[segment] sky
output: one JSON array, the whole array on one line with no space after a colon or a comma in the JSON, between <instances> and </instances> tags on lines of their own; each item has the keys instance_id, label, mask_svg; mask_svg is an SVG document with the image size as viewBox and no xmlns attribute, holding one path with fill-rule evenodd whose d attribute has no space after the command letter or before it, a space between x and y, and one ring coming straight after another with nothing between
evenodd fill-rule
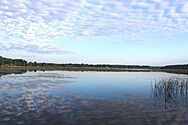
<instances>
[{"instance_id":1,"label":"sky","mask_svg":"<svg viewBox=\"0 0 188 125\"><path fill-rule=\"evenodd\" d=\"M188 0L0 0L0 55L11 58L21 58L30 61L58 63L78 63L101 64L149 65L188 64Z\"/></svg>"}]
</instances>

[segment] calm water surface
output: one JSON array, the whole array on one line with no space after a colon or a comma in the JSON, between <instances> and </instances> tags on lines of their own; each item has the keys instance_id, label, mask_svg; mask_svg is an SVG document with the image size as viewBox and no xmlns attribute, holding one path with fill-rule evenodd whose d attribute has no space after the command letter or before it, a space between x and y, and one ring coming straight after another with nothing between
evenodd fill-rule
<instances>
[{"instance_id":1,"label":"calm water surface","mask_svg":"<svg viewBox=\"0 0 188 125\"><path fill-rule=\"evenodd\" d=\"M188 121L187 93L182 96L174 98L173 97L169 100L165 100L164 95L157 96L154 93L154 82L158 80L174 77L184 78L188 78L186 75L180 75L157 72L82 72L48 71L44 72L39 71L35 72L29 72L21 74L13 74L2 76L0 78L0 125L68 125L126 125L148 125L152 124L161 125L171 124L175 125L187 125Z\"/></svg>"}]
</instances>

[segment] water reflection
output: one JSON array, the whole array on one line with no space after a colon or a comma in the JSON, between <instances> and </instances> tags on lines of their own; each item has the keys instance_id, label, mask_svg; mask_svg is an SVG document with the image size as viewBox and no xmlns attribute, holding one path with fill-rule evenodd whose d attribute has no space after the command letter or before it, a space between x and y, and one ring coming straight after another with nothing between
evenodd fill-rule
<instances>
[{"instance_id":1,"label":"water reflection","mask_svg":"<svg viewBox=\"0 0 188 125\"><path fill-rule=\"evenodd\" d=\"M60 88L64 86L64 85L68 83L72 83L76 78L71 77L56 73L43 73L39 72L37 73L31 72L27 72L29 73L21 74L13 74L2 76L0 78L1 83L0 84L0 90L3 90L9 93L17 93L31 91L43 91L48 90L54 88Z\"/></svg>"},{"instance_id":2,"label":"water reflection","mask_svg":"<svg viewBox=\"0 0 188 125\"><path fill-rule=\"evenodd\" d=\"M29 72L29 73L13 75L7 75L0 78L0 125L67 125L125 125L156 125L177 124L186 125L188 121L187 107L183 105L187 98L187 86L188 82L187 79L179 78L171 78L163 81L156 82L153 86L152 90L146 91L145 87L150 88L150 82L144 78L145 74L139 73L119 73L121 74L113 73L86 73L78 72L80 73L68 72L69 73L61 72ZM113 85L109 89L108 93L106 91L96 96L88 96L90 90L93 93L98 91L92 89L95 84L99 90L101 84L104 88L105 85ZM115 96L119 98L105 98L105 94L110 94L109 92L117 92L118 90L122 90ZM164 101L169 105L179 103L178 107L172 106L169 111L163 107ZM151 77L151 73L147 74L148 79L152 79L156 77L156 74ZM89 88L89 91L83 93L82 87ZM146 94L152 91L152 98ZM116 76L114 82L112 76ZM153 105L153 100L157 105L159 106ZM130 89L133 87L137 87L137 89ZM62 94L57 94L59 90ZM130 84L135 84L131 86L127 86ZM143 93L143 96L138 94ZM121 82L119 84L115 82ZM127 91L129 88L131 91ZM114 97L114 93L110 93L112 94ZM77 87L73 89L76 85Z\"/></svg>"},{"instance_id":3,"label":"water reflection","mask_svg":"<svg viewBox=\"0 0 188 125\"><path fill-rule=\"evenodd\" d=\"M16 98L12 96L8 95L4 95L0 100L0 123L3 125L18 125L22 124L27 125L47 125L45 124L52 125L58 124L69 125L75 125L79 124L86 125L90 124L93 125L121 125L125 124L130 125L134 124L143 125L174 123L178 124L179 123L184 124L188 122L186 113L184 107L177 110L166 112L161 108L158 109L146 107L142 105L134 104L125 101L97 99L87 98L78 97L75 95L68 99L64 99L63 97L51 96L47 94L41 93L36 93L28 92L16 97Z\"/></svg>"},{"instance_id":4,"label":"water reflection","mask_svg":"<svg viewBox=\"0 0 188 125\"><path fill-rule=\"evenodd\" d=\"M0 77L4 75L7 75L12 73L15 74L20 74L28 72L26 71L28 70L12 70L10 72L7 68L7 70L5 69L1 69L1 66L0 69Z\"/></svg>"}]
</instances>

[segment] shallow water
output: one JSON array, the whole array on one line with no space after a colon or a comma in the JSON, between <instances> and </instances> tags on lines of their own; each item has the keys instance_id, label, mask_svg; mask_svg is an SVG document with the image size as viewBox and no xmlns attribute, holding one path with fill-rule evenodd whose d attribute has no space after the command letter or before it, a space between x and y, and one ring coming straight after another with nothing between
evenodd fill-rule
<instances>
[{"instance_id":1,"label":"shallow water","mask_svg":"<svg viewBox=\"0 0 188 125\"><path fill-rule=\"evenodd\" d=\"M186 75L180 75L157 72L75 72L53 71L48 71L44 72L38 71L36 72L29 72L22 74L13 74L2 76L0 78L0 125L57 125L55 124L62 125L118 125L148 125L152 124L156 125L177 124L182 125L188 123L188 119L187 96L178 97L178 100L173 99L165 102L162 95L160 98L153 97L153 86L154 81L173 77L188 78Z\"/></svg>"}]
</instances>

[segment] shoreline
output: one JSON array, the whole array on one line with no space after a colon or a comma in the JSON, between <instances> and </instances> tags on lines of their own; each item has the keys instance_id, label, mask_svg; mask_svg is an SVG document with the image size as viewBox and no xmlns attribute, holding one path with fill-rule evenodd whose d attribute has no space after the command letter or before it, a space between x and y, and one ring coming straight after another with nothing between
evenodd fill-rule
<instances>
[{"instance_id":1,"label":"shoreline","mask_svg":"<svg viewBox=\"0 0 188 125\"><path fill-rule=\"evenodd\" d=\"M0 67L0 75L4 75L14 73L14 74L18 74L23 73L29 71L50 71L54 70L61 71L82 71L80 72L88 71L105 72L163 72L170 73L181 74L188 75L188 69L170 69L148 68L138 69L140 68L105 68L89 67L68 67L52 66L12 66L6 67L2 66L4 67Z\"/></svg>"}]
</instances>

